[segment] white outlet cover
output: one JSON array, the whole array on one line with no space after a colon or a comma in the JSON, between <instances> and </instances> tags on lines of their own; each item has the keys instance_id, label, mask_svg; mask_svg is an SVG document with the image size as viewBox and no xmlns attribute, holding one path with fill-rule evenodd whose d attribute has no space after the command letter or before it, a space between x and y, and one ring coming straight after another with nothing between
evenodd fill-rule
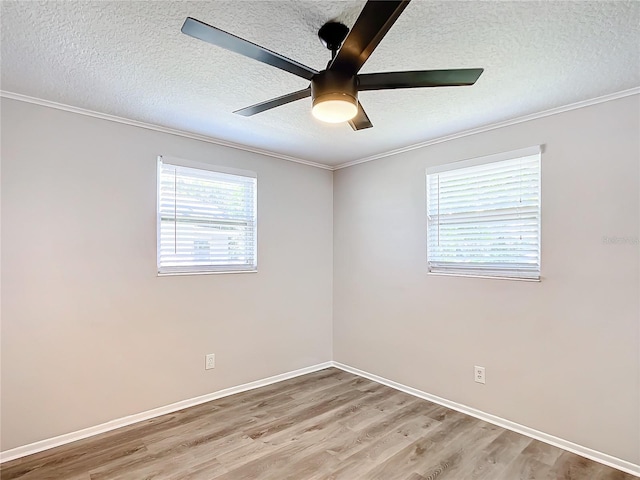
<instances>
[{"instance_id":1,"label":"white outlet cover","mask_svg":"<svg viewBox=\"0 0 640 480\"><path fill-rule=\"evenodd\" d=\"M474 378L475 382L479 383L484 384L486 383L485 378L485 367L475 366L474 369Z\"/></svg>"},{"instance_id":2,"label":"white outlet cover","mask_svg":"<svg viewBox=\"0 0 640 480\"><path fill-rule=\"evenodd\" d=\"M205 369L211 369L215 368L215 354L207 354L205 358Z\"/></svg>"}]
</instances>

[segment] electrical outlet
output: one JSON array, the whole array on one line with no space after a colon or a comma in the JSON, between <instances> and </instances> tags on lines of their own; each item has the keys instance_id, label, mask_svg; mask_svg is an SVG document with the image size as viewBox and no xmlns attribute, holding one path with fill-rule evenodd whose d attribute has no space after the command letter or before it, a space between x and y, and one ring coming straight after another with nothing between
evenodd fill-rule
<instances>
[{"instance_id":1,"label":"electrical outlet","mask_svg":"<svg viewBox=\"0 0 640 480\"><path fill-rule=\"evenodd\" d=\"M483 384L485 384L485 367L475 366L474 369L474 378L475 382Z\"/></svg>"},{"instance_id":2,"label":"electrical outlet","mask_svg":"<svg viewBox=\"0 0 640 480\"><path fill-rule=\"evenodd\" d=\"M207 354L206 357L205 365L205 369L211 369L215 368L215 354Z\"/></svg>"}]
</instances>

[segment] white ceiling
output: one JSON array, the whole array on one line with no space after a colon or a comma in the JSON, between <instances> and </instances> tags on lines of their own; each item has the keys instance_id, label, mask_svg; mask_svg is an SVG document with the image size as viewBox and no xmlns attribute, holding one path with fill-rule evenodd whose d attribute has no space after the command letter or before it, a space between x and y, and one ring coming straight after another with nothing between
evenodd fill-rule
<instances>
[{"instance_id":1,"label":"white ceiling","mask_svg":"<svg viewBox=\"0 0 640 480\"><path fill-rule=\"evenodd\" d=\"M331 56L318 40L315 32L328 20L339 20L351 27L365 2L361 0L335 1L294 1L87 1L2 1L1 78L2 90L229 141L328 165L335 165L459 132L640 86L640 1L611 1L583 2L535 1L412 1L365 65L361 72L482 67L486 70L474 87L361 92L360 98L375 128L354 132L347 124L325 125L311 117L309 98L248 118L231 114L234 110L306 87L308 82L293 75L181 34L180 29L186 16L192 16L321 71Z\"/></svg>"}]
</instances>

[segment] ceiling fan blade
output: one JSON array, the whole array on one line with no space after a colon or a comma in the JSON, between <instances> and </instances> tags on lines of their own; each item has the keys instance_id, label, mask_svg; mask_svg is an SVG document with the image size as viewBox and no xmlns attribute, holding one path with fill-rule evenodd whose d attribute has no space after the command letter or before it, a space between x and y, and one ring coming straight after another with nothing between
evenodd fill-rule
<instances>
[{"instance_id":1,"label":"ceiling fan blade","mask_svg":"<svg viewBox=\"0 0 640 480\"><path fill-rule=\"evenodd\" d=\"M353 119L349 121L349 124L353 130L360 130L369 128L373 127L373 126L362 106L360 102L358 102L358 111L356 115Z\"/></svg>"},{"instance_id":2,"label":"ceiling fan blade","mask_svg":"<svg viewBox=\"0 0 640 480\"><path fill-rule=\"evenodd\" d=\"M245 56L286 71L309 80L318 73L318 71L248 41L202 22L188 16L181 29L182 33Z\"/></svg>"},{"instance_id":3,"label":"ceiling fan blade","mask_svg":"<svg viewBox=\"0 0 640 480\"><path fill-rule=\"evenodd\" d=\"M434 70L374 73L358 75L358 91L406 88L433 87L456 86L464 86L473 85L483 72L482 68L470 69Z\"/></svg>"},{"instance_id":4,"label":"ceiling fan blade","mask_svg":"<svg viewBox=\"0 0 640 480\"><path fill-rule=\"evenodd\" d=\"M338 53L331 63L329 69L342 71L351 74L356 74L362 67L366 61L406 7L410 0L392 1L386 1L368 0Z\"/></svg>"},{"instance_id":5,"label":"ceiling fan blade","mask_svg":"<svg viewBox=\"0 0 640 480\"><path fill-rule=\"evenodd\" d=\"M294 92L260 103L235 111L233 113L245 116L251 116L271 109L280 106L311 96L311 90L309 86L307 89Z\"/></svg>"}]
</instances>

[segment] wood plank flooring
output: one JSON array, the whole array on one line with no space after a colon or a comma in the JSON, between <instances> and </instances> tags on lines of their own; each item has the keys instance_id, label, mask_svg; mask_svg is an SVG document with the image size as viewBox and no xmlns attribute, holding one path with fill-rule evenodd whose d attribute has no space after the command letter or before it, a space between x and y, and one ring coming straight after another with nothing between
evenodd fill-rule
<instances>
[{"instance_id":1,"label":"wood plank flooring","mask_svg":"<svg viewBox=\"0 0 640 480\"><path fill-rule=\"evenodd\" d=\"M522 479L603 480L631 480L635 477L518 434L351 374L331 368L258 389L217 400L3 464L0 471L0 479L47 480L179 480L356 480L360 479L399 480L518 480Z\"/></svg>"}]
</instances>

